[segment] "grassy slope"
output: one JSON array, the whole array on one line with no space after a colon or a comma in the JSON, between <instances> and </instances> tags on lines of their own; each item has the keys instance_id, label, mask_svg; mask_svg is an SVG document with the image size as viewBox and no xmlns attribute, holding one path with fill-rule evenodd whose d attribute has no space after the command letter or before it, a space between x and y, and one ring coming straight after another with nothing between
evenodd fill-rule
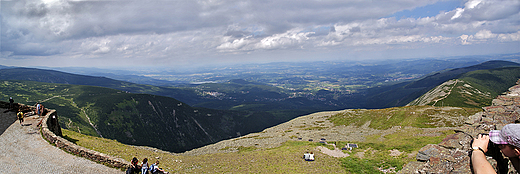
<instances>
[{"instance_id":1,"label":"grassy slope","mask_svg":"<svg viewBox=\"0 0 520 174\"><path fill-rule=\"evenodd\" d=\"M300 158L305 151L315 151L316 146L324 146L330 149L331 146L314 142L291 140L291 138L281 146L273 148L249 147L239 147L239 152L208 154L204 155L190 156L168 153L157 152L141 147L123 145L112 140L108 140L95 137L91 137L65 130L63 134L78 144L104 153L120 157L128 160L135 156L140 159L160 157L161 165L170 172L187 173L304 173L312 172L333 173L379 173L378 167L386 168L395 167L398 171L406 163L415 159L415 153L426 144L437 144L447 135L453 133L451 126L461 126L460 120L479 111L475 108L447 108L423 106L412 106L373 110L353 110L332 116L328 119L336 126L319 128L322 131L335 131L334 127L338 126L353 125L360 127L369 121L372 123L367 127L384 130L377 134L367 136L364 142L329 142L341 147L347 143L357 143L361 147L350 152L345 151L352 156L344 158L334 158L318 152L316 162L305 162ZM297 126L293 126L284 131L280 131L280 135L268 135L271 136L281 136L299 131L295 130ZM404 153L395 157L389 155L392 148ZM431 128L429 127L449 126L445 128ZM305 123L313 123L312 118ZM402 126L402 129L396 129L395 126ZM301 127L306 128L304 123Z\"/></svg>"},{"instance_id":2,"label":"grassy slope","mask_svg":"<svg viewBox=\"0 0 520 174\"><path fill-rule=\"evenodd\" d=\"M304 152L314 148L319 143L299 142L288 142L284 145L276 148L268 149L257 149L253 147L248 147L240 148L239 152L235 153L227 153L211 154L195 156L182 156L160 151L122 144L116 141L95 137L88 136L71 131L64 130L64 135L69 139L81 146L105 153L111 155L120 157L124 159L129 160L136 156L140 160L147 158L152 161L156 161L158 156L162 168L174 173L248 173L252 172L257 173L334 173L340 173L344 171L340 166L340 162L336 159L322 154L316 154L317 161L313 162L307 162L300 158Z\"/></svg>"}]
</instances>

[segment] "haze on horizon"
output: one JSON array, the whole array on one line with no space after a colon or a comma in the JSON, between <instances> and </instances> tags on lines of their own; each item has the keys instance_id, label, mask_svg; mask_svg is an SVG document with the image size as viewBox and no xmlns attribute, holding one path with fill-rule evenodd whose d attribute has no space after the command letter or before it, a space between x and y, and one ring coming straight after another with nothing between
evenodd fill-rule
<instances>
[{"instance_id":1,"label":"haze on horizon","mask_svg":"<svg viewBox=\"0 0 520 174\"><path fill-rule=\"evenodd\" d=\"M375 1L353 0L307 0L303 1L287 0L278 1L208 0L125 1L37 0L0 0L1 29L0 52L0 65L19 66L82 67L151 67L194 68L203 66L231 64L329 60L358 60L397 59L515 53L520 52L520 0L387 0Z\"/></svg>"}]
</instances>

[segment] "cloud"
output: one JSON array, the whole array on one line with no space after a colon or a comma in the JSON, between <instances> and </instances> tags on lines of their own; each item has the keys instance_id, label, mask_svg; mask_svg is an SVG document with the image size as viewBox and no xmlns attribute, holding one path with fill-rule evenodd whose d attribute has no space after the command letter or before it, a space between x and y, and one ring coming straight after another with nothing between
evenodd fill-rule
<instances>
[{"instance_id":1,"label":"cloud","mask_svg":"<svg viewBox=\"0 0 520 174\"><path fill-rule=\"evenodd\" d=\"M267 54L274 55L305 51L327 54L332 51L339 52L351 52L357 50L390 49L400 48L407 49L463 45L489 44L519 42L520 18L520 0L473 0L461 1L460 5L450 10L423 14L432 14L431 16L396 18L391 15L404 11L412 11L444 2L440 0L392 0L376 2L360 0L333 0L329 1L269 0L264 1L238 0L223 1L219 0L133 1L111 1L21 0L19 1L2 1L1 22L1 57L15 58L28 55L33 56L82 57L86 59L109 59L119 62L123 59L133 62L153 62L157 64L201 62L196 59L228 58L234 59L232 55L245 55L240 60ZM286 55L279 57L291 57Z\"/></svg>"},{"instance_id":2,"label":"cloud","mask_svg":"<svg viewBox=\"0 0 520 174\"><path fill-rule=\"evenodd\" d=\"M520 31L516 32L517 33L497 34L490 32L492 31L486 30L482 30L473 35L463 35L459 36L460 39L462 44L466 45L475 44L492 41L493 42L511 42L520 41Z\"/></svg>"}]
</instances>

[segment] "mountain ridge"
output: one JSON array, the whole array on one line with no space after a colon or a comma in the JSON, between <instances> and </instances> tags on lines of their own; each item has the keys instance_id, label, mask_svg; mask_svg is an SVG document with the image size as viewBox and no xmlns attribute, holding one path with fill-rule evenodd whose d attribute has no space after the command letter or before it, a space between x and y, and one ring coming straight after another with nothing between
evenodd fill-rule
<instances>
[{"instance_id":1,"label":"mountain ridge","mask_svg":"<svg viewBox=\"0 0 520 174\"><path fill-rule=\"evenodd\" d=\"M378 104L383 107L402 106L407 104L420 96L428 91L441 84L448 80L456 78L463 74L471 71L480 70L501 68L508 67L520 67L520 64L512 62L496 60L494 61L488 61L480 64L467 67L453 69L441 72L434 73L433 75L427 76L415 81L407 82L390 86L380 87L382 88L371 89L375 95L371 96L368 96L368 101L367 108L373 108L374 104ZM395 96L393 97L387 97L389 96Z\"/></svg>"}]
</instances>

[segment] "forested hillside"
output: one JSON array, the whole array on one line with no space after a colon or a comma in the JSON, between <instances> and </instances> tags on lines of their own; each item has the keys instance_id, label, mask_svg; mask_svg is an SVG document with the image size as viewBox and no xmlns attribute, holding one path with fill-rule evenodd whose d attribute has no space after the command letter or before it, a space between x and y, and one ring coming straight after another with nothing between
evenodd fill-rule
<instances>
[{"instance_id":1,"label":"forested hillside","mask_svg":"<svg viewBox=\"0 0 520 174\"><path fill-rule=\"evenodd\" d=\"M272 126L273 115L263 112L231 111L200 108L194 108L182 102L171 98L146 94L133 94L118 90L89 86L57 84L28 81L10 81L4 80L0 85L2 98L13 97L16 102L32 105L36 103L41 103L47 108L57 109L59 117L60 125L64 128L76 131L84 134L113 139L128 144L151 146L174 152L180 152L252 132L260 131L266 127Z\"/></svg>"}]
</instances>

